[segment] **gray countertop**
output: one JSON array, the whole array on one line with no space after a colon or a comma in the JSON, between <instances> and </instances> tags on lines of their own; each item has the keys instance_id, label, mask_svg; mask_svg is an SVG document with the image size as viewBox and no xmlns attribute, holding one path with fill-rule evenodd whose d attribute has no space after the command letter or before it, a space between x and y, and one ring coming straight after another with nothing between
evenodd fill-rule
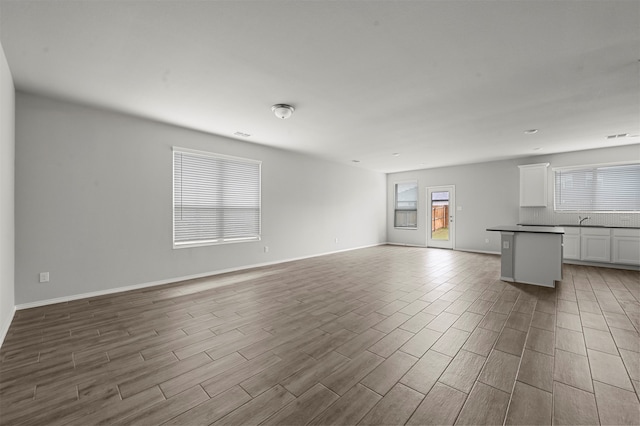
<instances>
[{"instance_id":1,"label":"gray countertop","mask_svg":"<svg viewBox=\"0 0 640 426\"><path fill-rule=\"evenodd\" d=\"M518 224L518 226L539 227L571 227L594 228L601 228L624 229L640 229L640 227L626 226L615 226L595 225L591 225L565 224L554 225L542 224L530 224L525 223L521 224Z\"/></svg>"},{"instance_id":2,"label":"gray countertop","mask_svg":"<svg viewBox=\"0 0 640 426\"><path fill-rule=\"evenodd\" d=\"M497 226L485 229L488 231L521 232L532 233L565 234L564 228L557 226L541 226L537 225L533 226L517 225L505 225L501 226Z\"/></svg>"}]
</instances>

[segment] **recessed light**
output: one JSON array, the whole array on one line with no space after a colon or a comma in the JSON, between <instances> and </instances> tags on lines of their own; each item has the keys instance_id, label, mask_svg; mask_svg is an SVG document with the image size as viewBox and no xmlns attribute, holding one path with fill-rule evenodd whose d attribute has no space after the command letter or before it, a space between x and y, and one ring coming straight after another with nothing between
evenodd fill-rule
<instances>
[{"instance_id":1,"label":"recessed light","mask_svg":"<svg viewBox=\"0 0 640 426\"><path fill-rule=\"evenodd\" d=\"M400 155L400 153L393 153L392 156L396 157Z\"/></svg>"},{"instance_id":2,"label":"recessed light","mask_svg":"<svg viewBox=\"0 0 640 426\"><path fill-rule=\"evenodd\" d=\"M524 131L525 134L534 134L538 132L538 129L529 129Z\"/></svg>"}]
</instances>

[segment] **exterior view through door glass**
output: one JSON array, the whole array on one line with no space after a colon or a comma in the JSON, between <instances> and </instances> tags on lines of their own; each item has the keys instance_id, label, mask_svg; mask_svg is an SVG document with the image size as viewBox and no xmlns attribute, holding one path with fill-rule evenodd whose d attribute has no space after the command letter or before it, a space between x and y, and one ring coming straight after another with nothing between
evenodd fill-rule
<instances>
[{"instance_id":1,"label":"exterior view through door glass","mask_svg":"<svg viewBox=\"0 0 640 426\"><path fill-rule=\"evenodd\" d=\"M454 192L454 186L443 186L439 187L431 187L427 188L427 198L428 202L427 217L427 229L428 233L427 240L427 246L453 249L454 233L454 215L455 211Z\"/></svg>"}]
</instances>

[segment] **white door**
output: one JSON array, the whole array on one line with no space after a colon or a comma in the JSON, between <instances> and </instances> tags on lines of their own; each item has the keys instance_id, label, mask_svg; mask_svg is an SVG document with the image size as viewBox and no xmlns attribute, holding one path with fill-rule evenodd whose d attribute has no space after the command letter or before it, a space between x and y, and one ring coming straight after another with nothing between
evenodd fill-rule
<instances>
[{"instance_id":1,"label":"white door","mask_svg":"<svg viewBox=\"0 0 640 426\"><path fill-rule=\"evenodd\" d=\"M455 188L452 184L447 186L427 187L427 247L434 247L452 249L454 248L455 234Z\"/></svg>"}]
</instances>

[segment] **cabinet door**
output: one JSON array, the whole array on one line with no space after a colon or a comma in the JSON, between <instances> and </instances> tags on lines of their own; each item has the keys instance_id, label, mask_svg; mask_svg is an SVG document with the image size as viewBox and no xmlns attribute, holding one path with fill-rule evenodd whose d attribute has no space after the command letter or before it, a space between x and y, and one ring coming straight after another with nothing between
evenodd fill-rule
<instances>
[{"instance_id":1,"label":"cabinet door","mask_svg":"<svg viewBox=\"0 0 640 426\"><path fill-rule=\"evenodd\" d=\"M520 207L547 207L547 171L548 163L541 164L523 165L519 166L520 172Z\"/></svg>"},{"instance_id":2,"label":"cabinet door","mask_svg":"<svg viewBox=\"0 0 640 426\"><path fill-rule=\"evenodd\" d=\"M630 236L614 236L612 240L613 250L613 263L625 264L640 265L640 237Z\"/></svg>"},{"instance_id":3,"label":"cabinet door","mask_svg":"<svg viewBox=\"0 0 640 426\"><path fill-rule=\"evenodd\" d=\"M600 262L611 262L610 250L611 242L611 237L602 235L587 235L583 234L581 237L581 260Z\"/></svg>"},{"instance_id":4,"label":"cabinet door","mask_svg":"<svg viewBox=\"0 0 640 426\"><path fill-rule=\"evenodd\" d=\"M580 260L580 235L571 235L565 234L563 240L563 259L569 259Z\"/></svg>"}]
</instances>

